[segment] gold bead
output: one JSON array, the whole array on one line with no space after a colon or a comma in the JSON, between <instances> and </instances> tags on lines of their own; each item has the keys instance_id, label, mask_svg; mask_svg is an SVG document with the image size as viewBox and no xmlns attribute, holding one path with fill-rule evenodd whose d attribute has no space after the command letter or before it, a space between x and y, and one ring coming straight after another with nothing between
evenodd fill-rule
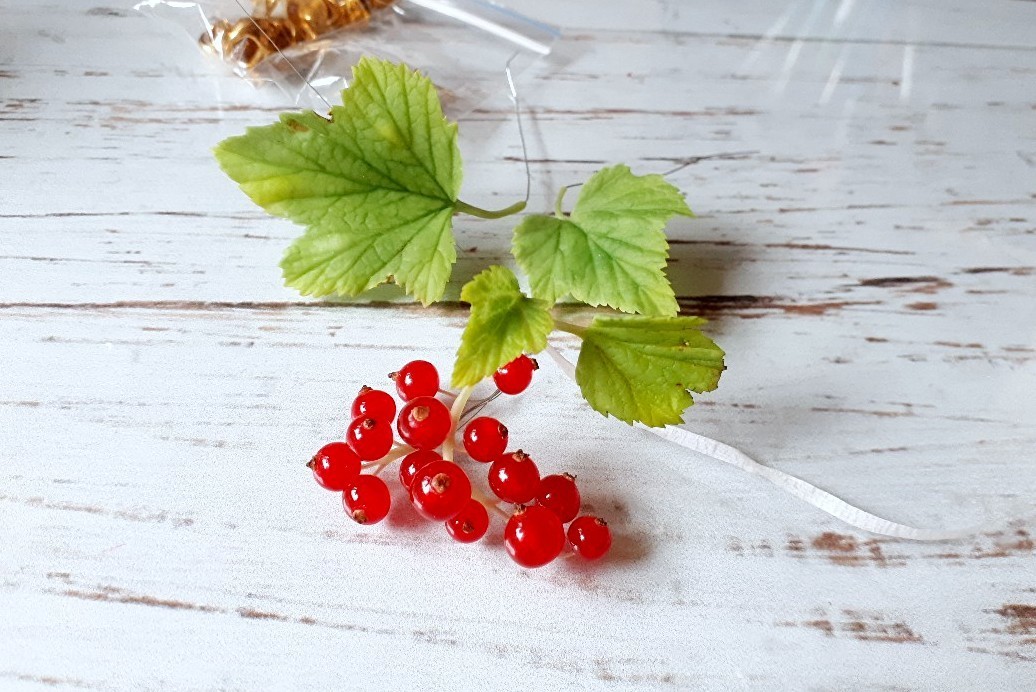
<instances>
[{"instance_id":1,"label":"gold bead","mask_svg":"<svg viewBox=\"0 0 1036 692\"><path fill-rule=\"evenodd\" d=\"M384 9L394 4L395 0L252 0L252 16L236 20L218 19L213 21L209 31L198 38L203 49L219 54L224 60L235 63L239 68L250 70L271 54L302 42L315 39L332 30L364 22L370 18L372 10Z\"/></svg>"},{"instance_id":2,"label":"gold bead","mask_svg":"<svg viewBox=\"0 0 1036 692\"><path fill-rule=\"evenodd\" d=\"M370 18L370 13L365 4L362 0L328 0L330 4L334 5L336 9L336 15L335 28L343 27L366 21Z\"/></svg>"},{"instance_id":3,"label":"gold bead","mask_svg":"<svg viewBox=\"0 0 1036 692\"><path fill-rule=\"evenodd\" d=\"M286 11L288 21L294 28L299 36L300 40L311 40L333 28L336 16L332 5L325 0L287 0Z\"/></svg>"}]
</instances>

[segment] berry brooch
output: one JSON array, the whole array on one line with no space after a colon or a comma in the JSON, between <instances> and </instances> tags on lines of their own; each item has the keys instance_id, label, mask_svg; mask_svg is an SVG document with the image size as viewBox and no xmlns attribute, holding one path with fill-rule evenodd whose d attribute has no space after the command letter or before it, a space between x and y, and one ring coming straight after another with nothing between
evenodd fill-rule
<instances>
[{"instance_id":1,"label":"berry brooch","mask_svg":"<svg viewBox=\"0 0 1036 692\"><path fill-rule=\"evenodd\" d=\"M489 530L489 511L505 515L504 539L510 556L523 567L548 564L569 547L587 560L604 556L611 545L611 532L603 518L579 515L579 491L571 475L542 475L536 460L510 443L505 426L495 419L476 415L487 401L469 403L474 385L491 378L500 394L516 395L528 388L537 366L531 356L546 349L551 332L567 332L582 341L573 377L589 406L605 415L654 427L681 423L694 394L715 390L725 368L723 351L701 331L704 319L681 315L666 270L669 250L664 228L674 216L693 216L680 191L660 175L635 175L623 164L598 170L583 185L573 206L565 210L565 187L558 192L552 213L525 214L513 230L512 253L524 281L508 266L488 266L462 287L460 299L471 307L450 378L454 392L443 390L436 367L422 360L406 364L393 377L400 404L386 391L364 387L354 400L344 441L329 443L309 463L319 484L342 494L346 513L360 524L376 524L390 512L391 495L380 472L399 460L399 479L418 513L444 524L448 534L461 543L478 540ZM427 306L443 297L458 255L452 225L457 214L495 220L525 211L525 200L500 210L484 210L459 199L462 171L457 124L446 119L430 79L402 64L364 57L354 69L351 86L326 117L311 111L281 114L279 121L221 142L214 151L221 168L261 208L305 226L305 232L288 249L281 263L286 284L309 296L357 296L382 283L392 283ZM554 304L564 298L604 309L587 324L572 324L556 317ZM474 486L466 471L485 463L489 497Z\"/></svg>"},{"instance_id":2,"label":"berry brooch","mask_svg":"<svg viewBox=\"0 0 1036 692\"><path fill-rule=\"evenodd\" d=\"M402 407L389 392L364 386L353 401L346 440L327 443L308 463L318 484L341 494L346 514L359 524L375 524L386 518L391 508L391 491L381 474L398 461L398 482L419 514L430 521L442 522L448 535L460 544L478 541L490 530L490 511L505 518L504 545L516 564L533 569L550 563L570 544L572 553L593 561L604 556L611 546L611 533L604 518L580 514L580 496L575 477L568 474L542 475L536 462L522 450L509 450L509 430L497 419L476 414L499 394L519 395L528 387L538 364L523 354L498 369L493 376L498 391L481 401L469 402L471 387L455 394L441 389L437 368L423 360L412 361L391 375ZM491 495L476 489L468 475L481 465ZM503 503L514 505L510 512L500 507Z\"/></svg>"}]
</instances>

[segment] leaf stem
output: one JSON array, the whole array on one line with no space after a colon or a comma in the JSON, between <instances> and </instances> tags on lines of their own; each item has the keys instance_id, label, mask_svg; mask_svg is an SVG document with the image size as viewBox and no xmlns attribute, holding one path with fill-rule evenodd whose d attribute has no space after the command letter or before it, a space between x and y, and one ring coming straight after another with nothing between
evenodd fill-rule
<instances>
[{"instance_id":1,"label":"leaf stem","mask_svg":"<svg viewBox=\"0 0 1036 692\"><path fill-rule=\"evenodd\" d=\"M555 202L555 214L557 218L561 219L565 218L565 213L563 207L563 201L568 189L572 186L563 186L558 192Z\"/></svg>"},{"instance_id":2,"label":"leaf stem","mask_svg":"<svg viewBox=\"0 0 1036 692\"><path fill-rule=\"evenodd\" d=\"M499 219L519 213L525 209L527 203L523 200L501 210L487 210L471 205L460 200L456 200L454 207L456 212L463 213L485 219Z\"/></svg>"},{"instance_id":3,"label":"leaf stem","mask_svg":"<svg viewBox=\"0 0 1036 692\"><path fill-rule=\"evenodd\" d=\"M556 319L554 321L554 327L558 330L570 333L577 336L581 339L585 339L586 328Z\"/></svg>"},{"instance_id":4,"label":"leaf stem","mask_svg":"<svg viewBox=\"0 0 1036 692\"><path fill-rule=\"evenodd\" d=\"M467 386L460 391L453 403L451 410L451 427L443 446L443 451L442 458L448 461L453 461L454 454L456 433L459 426L459 421L464 412L467 403L474 389L474 386Z\"/></svg>"}]
</instances>

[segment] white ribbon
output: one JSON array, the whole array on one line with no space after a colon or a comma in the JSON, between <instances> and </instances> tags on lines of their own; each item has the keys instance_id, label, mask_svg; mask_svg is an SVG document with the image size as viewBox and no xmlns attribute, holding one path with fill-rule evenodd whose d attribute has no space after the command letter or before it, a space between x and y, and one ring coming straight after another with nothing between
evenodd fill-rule
<instances>
[{"instance_id":1,"label":"white ribbon","mask_svg":"<svg viewBox=\"0 0 1036 692\"><path fill-rule=\"evenodd\" d=\"M637 423L638 427L673 443L764 478L779 488L801 499L809 504L850 525L875 534L918 541L938 541L958 539L977 533L980 529L960 530L926 529L913 527L888 520L865 511L801 479L781 471L760 464L736 448L705 436L676 427L653 428ZM546 351L566 376L575 381L575 366L552 346L548 346Z\"/></svg>"}]
</instances>

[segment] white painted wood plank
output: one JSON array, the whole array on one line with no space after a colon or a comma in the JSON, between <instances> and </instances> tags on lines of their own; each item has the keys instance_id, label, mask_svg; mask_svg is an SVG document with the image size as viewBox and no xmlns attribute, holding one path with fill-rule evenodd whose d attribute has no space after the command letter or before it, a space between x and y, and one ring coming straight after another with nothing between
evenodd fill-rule
<instances>
[{"instance_id":1,"label":"white painted wood plank","mask_svg":"<svg viewBox=\"0 0 1036 692\"><path fill-rule=\"evenodd\" d=\"M705 244L678 249L678 259L707 267L731 261L728 252L713 260L710 244L735 242L759 255L745 276L758 285L723 286L727 293L754 293L807 265L849 264L859 280L900 273L948 275L962 269L961 257L983 259L972 267L1007 265L1025 272L1035 264L1032 186L1036 137L1029 124L1036 95L1032 52L932 47L914 51L910 94L903 98L904 49L886 44L836 47L810 44L799 49L792 65L787 45L734 39L588 35L572 44L584 51L559 74L529 77L535 183L533 208L546 209L558 185L583 179L603 163L627 159L640 171L663 171L682 157L720 152L756 151L744 160L704 162L674 177L703 219L673 225L673 238ZM4 178L0 210L6 240L0 258L6 300L52 302L132 299L295 300L296 294L280 286L275 263L298 229L285 221L264 218L217 170L207 150L222 137L272 118L276 98L215 74L189 43L133 17L92 16L64 30L60 51L81 50L94 61L72 70L29 56L14 56L0 123L5 153L22 174ZM522 189L519 151L504 103L464 122L464 146L470 168L465 196L489 206L512 202ZM463 258L457 272L460 280L506 253L511 223L459 220L457 230ZM117 21L136 27L120 45L121 64L88 47L102 40ZM673 275L681 295L710 295L717 281L678 271ZM802 288L809 294L839 292L827 281ZM674 90L688 64L695 65L693 82ZM975 171L1002 171L1002 175L975 175Z\"/></svg>"},{"instance_id":2,"label":"white painted wood plank","mask_svg":"<svg viewBox=\"0 0 1036 692\"><path fill-rule=\"evenodd\" d=\"M13 672L119 687L148 685L253 687L266 681L331 685L341 669L327 664L328 649L347 652L349 670L386 685L410 684L435 661L469 671L489 666L487 682L494 689L523 674L536 685L709 686L754 683L793 687L960 684L978 688L986 679L1006 689L1023 681L1032 650L1010 607L1032 604L1032 519L957 545L920 545L858 536L813 510L736 471L692 457L586 410L556 370L545 369L530 397L497 406L521 446L535 451L544 467L578 473L589 504L612 519L618 537L615 558L599 568L568 563L529 574L513 568L495 538L465 550L400 504L387 525L361 529L347 524L334 495L317 489L299 462L309 450L340 432L349 392L415 354L447 367L462 320L415 310L293 308L281 310L7 309L1 322L6 399L0 407L0 449L4 449L3 525L33 528L7 536L3 559L4 639L16 643ZM859 378L840 376L844 364L785 362L810 336L801 322L769 320L768 341L777 347L749 354L755 331L750 320L718 321L713 330L735 357L729 382L690 414L697 428L744 444L756 455L897 518L934 524L1023 515L1036 486L1031 463L1034 372L1015 373L1014 389L980 408L952 393L997 371L992 362L957 362L945 387L890 380L880 349L860 350ZM145 653L159 646L171 651L157 658ZM764 375L800 369L800 377Z\"/></svg>"}]
</instances>

